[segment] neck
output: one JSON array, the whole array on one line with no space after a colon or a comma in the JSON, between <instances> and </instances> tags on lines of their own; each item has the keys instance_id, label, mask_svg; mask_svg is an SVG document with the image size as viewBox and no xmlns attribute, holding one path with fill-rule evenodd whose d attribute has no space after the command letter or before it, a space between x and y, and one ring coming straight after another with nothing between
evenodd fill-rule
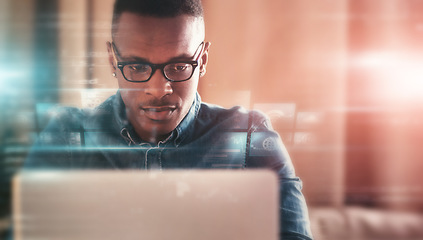
<instances>
[{"instance_id":1,"label":"neck","mask_svg":"<svg viewBox=\"0 0 423 240\"><path fill-rule=\"evenodd\" d=\"M142 140L150 143L156 145L161 141L163 141L167 139L170 135L170 133L166 135L159 135L161 136L149 134L150 135L142 135L136 131L138 135Z\"/></svg>"},{"instance_id":2,"label":"neck","mask_svg":"<svg viewBox=\"0 0 423 240\"><path fill-rule=\"evenodd\" d=\"M161 141L163 141L167 139L171 134L171 132L163 135L159 134L153 129L149 131L146 131L140 126L135 123L135 124L130 121L136 133L140 140L156 145Z\"/></svg>"}]
</instances>

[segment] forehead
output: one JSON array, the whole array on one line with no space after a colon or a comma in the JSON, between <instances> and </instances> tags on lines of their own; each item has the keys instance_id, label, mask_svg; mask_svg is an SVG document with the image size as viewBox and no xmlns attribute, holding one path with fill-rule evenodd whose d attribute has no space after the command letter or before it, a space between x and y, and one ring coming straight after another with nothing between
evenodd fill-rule
<instances>
[{"instance_id":1,"label":"forehead","mask_svg":"<svg viewBox=\"0 0 423 240\"><path fill-rule=\"evenodd\" d=\"M171 18L161 18L138 15L133 13L125 12L119 17L113 38L115 43L119 50L121 57L141 57L154 62L158 62L165 61L169 58L185 54L188 55L193 54L198 46L204 40L204 24L201 18L184 15Z\"/></svg>"}]
</instances>

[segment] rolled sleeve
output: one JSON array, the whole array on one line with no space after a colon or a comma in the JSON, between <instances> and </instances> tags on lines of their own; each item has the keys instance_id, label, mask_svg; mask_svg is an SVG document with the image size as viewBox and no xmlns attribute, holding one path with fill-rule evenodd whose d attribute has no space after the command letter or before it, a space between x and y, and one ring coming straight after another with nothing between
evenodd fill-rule
<instances>
[{"instance_id":1,"label":"rolled sleeve","mask_svg":"<svg viewBox=\"0 0 423 240\"><path fill-rule=\"evenodd\" d=\"M287 240L288 239L308 239L306 240L312 239L308 214L307 206L303 195L301 191L302 187L302 181L298 178L282 178L280 181L280 222L281 230L280 228L281 239Z\"/></svg>"}]
</instances>

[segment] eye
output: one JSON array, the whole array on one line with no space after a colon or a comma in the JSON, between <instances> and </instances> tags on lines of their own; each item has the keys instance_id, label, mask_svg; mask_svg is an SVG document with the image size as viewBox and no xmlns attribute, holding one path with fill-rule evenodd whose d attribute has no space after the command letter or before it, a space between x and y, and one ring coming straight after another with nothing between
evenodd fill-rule
<instances>
[{"instance_id":1,"label":"eye","mask_svg":"<svg viewBox=\"0 0 423 240\"><path fill-rule=\"evenodd\" d=\"M183 72L188 70L189 68L190 70L190 64L184 63L177 63L170 65L168 69L174 72Z\"/></svg>"},{"instance_id":2,"label":"eye","mask_svg":"<svg viewBox=\"0 0 423 240\"><path fill-rule=\"evenodd\" d=\"M132 72L139 72L137 73L149 72L150 70L150 66L145 64L130 64L132 65L127 65L127 68Z\"/></svg>"}]
</instances>

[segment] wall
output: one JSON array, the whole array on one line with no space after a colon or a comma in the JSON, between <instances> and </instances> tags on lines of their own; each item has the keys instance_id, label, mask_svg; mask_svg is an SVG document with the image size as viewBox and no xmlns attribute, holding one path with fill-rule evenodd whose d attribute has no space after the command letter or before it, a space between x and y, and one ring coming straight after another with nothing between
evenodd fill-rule
<instances>
[{"instance_id":1,"label":"wall","mask_svg":"<svg viewBox=\"0 0 423 240\"><path fill-rule=\"evenodd\" d=\"M117 85L114 78L112 78L107 58L107 54L106 41L110 41L111 37L110 28L112 16L113 4L114 0L78 0L74 1L66 0L60 0L59 4L60 8L60 40L61 72L61 103L68 105L87 107L92 107L96 106L116 91Z\"/></svg>"},{"instance_id":2,"label":"wall","mask_svg":"<svg viewBox=\"0 0 423 240\"><path fill-rule=\"evenodd\" d=\"M304 180L304 193L311 204L343 204L344 180L344 115L346 99L347 56L348 32L347 18L349 2L337 0L326 1L288 0L278 1L232 0L224 2L205 0L206 40L211 41L210 62L206 76L201 80L199 90L204 100L227 107L239 104L248 108L257 108L269 114L275 127L281 135L291 155L298 174Z\"/></svg>"},{"instance_id":3,"label":"wall","mask_svg":"<svg viewBox=\"0 0 423 240\"><path fill-rule=\"evenodd\" d=\"M385 0L368 1L364 0L350 1L350 23L349 46L350 52L348 76L348 105L351 110L348 114L347 133L347 143L348 149L346 153L347 161L347 202L363 204L371 206L381 206L398 209L423 209L423 177L420 172L423 166L423 152L421 146L423 138L422 122L423 118L423 86L422 82L423 76L422 64L423 60L423 18L421 14L423 7L423 1Z\"/></svg>"}]
</instances>

